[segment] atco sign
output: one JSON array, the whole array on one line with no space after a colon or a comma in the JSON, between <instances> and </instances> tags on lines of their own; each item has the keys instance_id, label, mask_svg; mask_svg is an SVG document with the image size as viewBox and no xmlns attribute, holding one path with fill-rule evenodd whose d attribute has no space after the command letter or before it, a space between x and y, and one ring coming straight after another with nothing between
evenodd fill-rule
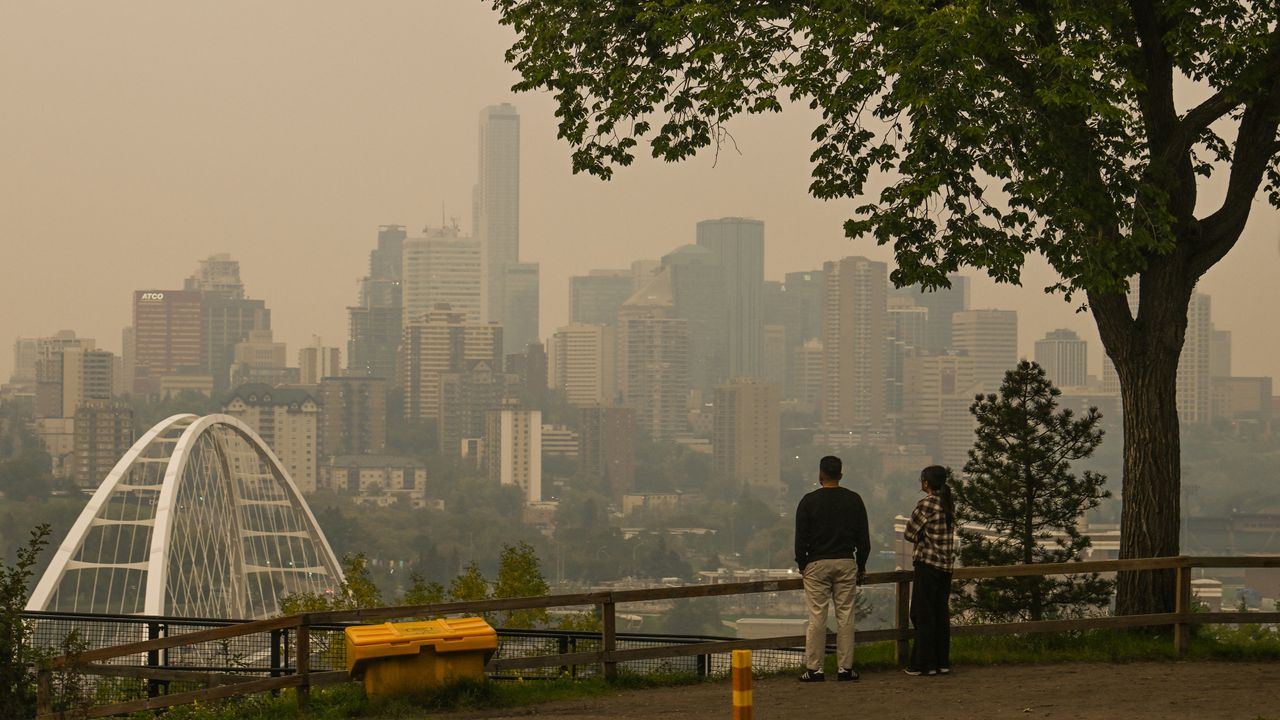
<instances>
[{"instance_id":1,"label":"atco sign","mask_svg":"<svg viewBox=\"0 0 1280 720\"><path fill-rule=\"evenodd\" d=\"M141 294L140 301L164 301L164 292L145 292Z\"/></svg>"}]
</instances>

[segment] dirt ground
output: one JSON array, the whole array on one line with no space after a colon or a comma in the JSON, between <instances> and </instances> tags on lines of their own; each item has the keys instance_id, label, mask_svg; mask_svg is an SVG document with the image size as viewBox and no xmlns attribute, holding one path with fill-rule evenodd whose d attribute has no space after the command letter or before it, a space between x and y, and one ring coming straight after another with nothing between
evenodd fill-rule
<instances>
[{"instance_id":1,"label":"dirt ground","mask_svg":"<svg viewBox=\"0 0 1280 720\"><path fill-rule=\"evenodd\" d=\"M865 672L857 683L801 684L791 677L757 678L754 685L754 719L801 718L834 718L936 720L995 720L1005 718L1070 718L1078 720L1235 719L1280 718L1280 663L1179 662L1175 663L1083 664L957 668L950 676L912 677L897 671ZM621 692L617 695L550 703L526 708L456 716L471 718L516 718L541 717L579 720L645 718L705 720L730 717L731 698L728 680L700 685Z\"/></svg>"}]
</instances>

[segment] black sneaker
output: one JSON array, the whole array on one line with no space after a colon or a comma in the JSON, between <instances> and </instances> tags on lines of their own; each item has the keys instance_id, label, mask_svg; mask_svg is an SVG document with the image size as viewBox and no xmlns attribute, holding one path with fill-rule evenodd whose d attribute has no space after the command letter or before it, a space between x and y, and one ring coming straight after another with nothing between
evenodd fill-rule
<instances>
[{"instance_id":1,"label":"black sneaker","mask_svg":"<svg viewBox=\"0 0 1280 720\"><path fill-rule=\"evenodd\" d=\"M934 670L920 670L908 667L904 669L904 673L913 676L932 676L938 673Z\"/></svg>"},{"instance_id":2,"label":"black sneaker","mask_svg":"<svg viewBox=\"0 0 1280 720\"><path fill-rule=\"evenodd\" d=\"M837 675L837 681L857 681L860 677L859 673L854 669L839 669Z\"/></svg>"},{"instance_id":3,"label":"black sneaker","mask_svg":"<svg viewBox=\"0 0 1280 720\"><path fill-rule=\"evenodd\" d=\"M825 674L821 671L816 671L806 670L799 678L799 682L825 682Z\"/></svg>"}]
</instances>

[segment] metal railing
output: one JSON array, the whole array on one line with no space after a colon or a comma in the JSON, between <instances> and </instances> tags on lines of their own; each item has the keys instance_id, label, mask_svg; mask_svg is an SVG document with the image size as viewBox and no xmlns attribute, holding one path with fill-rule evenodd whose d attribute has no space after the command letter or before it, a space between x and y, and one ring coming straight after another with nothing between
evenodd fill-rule
<instances>
[{"instance_id":1,"label":"metal railing","mask_svg":"<svg viewBox=\"0 0 1280 720\"><path fill-rule=\"evenodd\" d=\"M55 658L39 670L39 718L59 718L51 705L54 674L70 669L83 674L129 679L148 683L148 697L104 704L77 712L78 717L94 718L291 688L295 688L301 708L308 705L310 688L348 681L346 671L338 669L342 630L346 625L409 618L561 607L599 606L602 628L599 633L570 633L501 631L499 651L486 668L493 673L535 669L575 673L581 667L594 666L605 678L614 679L620 666L659 661L675 669L714 674L712 658L737 649L765 650L796 655L804 643L804 635L749 639L689 638L619 634L616 625L618 604L802 590L803 580L795 579L570 594L315 613L216 626L219 621L176 619L138 619L140 629L118 644ZM953 578L958 581L1002 577L1066 575L1136 571L1175 571L1177 592L1174 613L955 626L952 635L999 635L1160 626L1173 626L1173 646L1179 654L1188 649L1191 625L1213 623L1280 623L1280 612L1192 612L1191 579L1194 568L1280 568L1280 557L1178 557L1095 561L1052 564L957 568ZM893 641L897 663L905 662L912 633L909 624L911 570L867 574L865 585L890 584L896 588L894 628L858 632L857 643ZM209 646L225 653L222 657L245 657L225 652L228 647L266 647L250 654L254 659L269 658L267 667L197 662ZM85 616L86 623L102 616Z\"/></svg>"}]
</instances>

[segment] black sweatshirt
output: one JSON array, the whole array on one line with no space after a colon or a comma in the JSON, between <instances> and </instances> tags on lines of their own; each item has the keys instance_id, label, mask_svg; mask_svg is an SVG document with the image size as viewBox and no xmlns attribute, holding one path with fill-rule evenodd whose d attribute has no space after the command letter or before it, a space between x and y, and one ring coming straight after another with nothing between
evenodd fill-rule
<instances>
[{"instance_id":1,"label":"black sweatshirt","mask_svg":"<svg viewBox=\"0 0 1280 720\"><path fill-rule=\"evenodd\" d=\"M796 511L795 553L798 566L802 573L808 562L816 560L853 558L856 551L858 571L864 571L869 555L870 540L866 509L862 499L856 492L839 486L819 488L805 495L801 500Z\"/></svg>"}]
</instances>

